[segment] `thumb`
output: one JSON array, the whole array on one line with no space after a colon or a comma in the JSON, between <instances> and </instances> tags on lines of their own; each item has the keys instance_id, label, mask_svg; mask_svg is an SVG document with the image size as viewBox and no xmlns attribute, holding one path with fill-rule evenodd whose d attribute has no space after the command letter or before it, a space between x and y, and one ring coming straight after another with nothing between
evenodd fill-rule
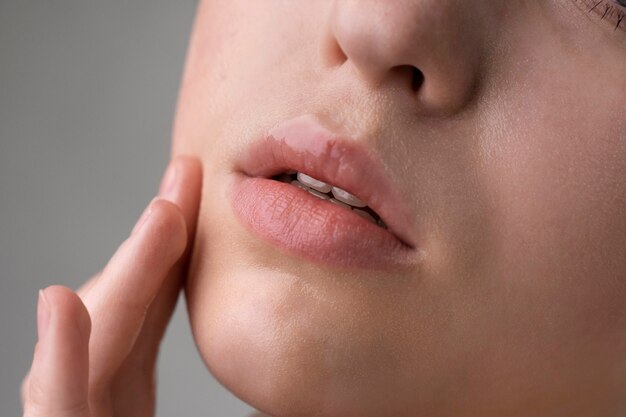
<instances>
[{"instance_id":1,"label":"thumb","mask_svg":"<svg viewBox=\"0 0 626 417\"><path fill-rule=\"evenodd\" d=\"M52 286L40 292L38 304L38 330L39 340L36 346L32 365L24 391L24 417L89 417L88 394L89 358L88 350L91 321L86 308L78 296L70 289L60 286Z\"/></svg>"}]
</instances>

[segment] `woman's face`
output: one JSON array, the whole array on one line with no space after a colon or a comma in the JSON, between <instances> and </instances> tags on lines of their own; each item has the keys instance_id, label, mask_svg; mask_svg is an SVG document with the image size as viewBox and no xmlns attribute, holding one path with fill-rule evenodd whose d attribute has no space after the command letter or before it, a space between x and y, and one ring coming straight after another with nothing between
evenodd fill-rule
<instances>
[{"instance_id":1,"label":"woman's face","mask_svg":"<svg viewBox=\"0 0 626 417\"><path fill-rule=\"evenodd\" d=\"M174 154L197 154L204 163L203 199L186 292L194 337L208 368L222 384L248 403L276 417L314 416L493 416L614 415L626 389L626 23L624 0L451 1L446 0L348 1L200 1L187 61L174 132ZM379 162L372 177L383 176L397 195L397 213L388 208L383 219L396 226L393 234L319 199L269 179L250 181L251 171L267 162L258 154L241 162L253 143L295 120L315 120ZM326 165L350 152L340 147L318 155ZM409 254L399 267L393 263L395 254ZM401 234L412 246L393 247ZM293 217L302 208L310 207L312 216ZM374 208L381 192L368 190ZM345 245L365 241L352 252Z\"/></svg>"}]
</instances>

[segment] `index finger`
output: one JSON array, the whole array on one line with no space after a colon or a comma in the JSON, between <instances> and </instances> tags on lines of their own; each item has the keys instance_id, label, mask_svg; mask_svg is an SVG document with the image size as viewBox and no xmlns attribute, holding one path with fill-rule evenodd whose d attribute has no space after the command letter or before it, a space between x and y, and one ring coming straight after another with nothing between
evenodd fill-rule
<instances>
[{"instance_id":1,"label":"index finger","mask_svg":"<svg viewBox=\"0 0 626 417\"><path fill-rule=\"evenodd\" d=\"M131 350L140 331L148 309L168 272L182 254L187 244L187 234L184 216L175 204L163 199L155 198L146 210L148 214L144 224L125 241L121 245L105 267L83 300L92 317L92 330L89 347L90 355L90 381L94 386L105 385Z\"/></svg>"},{"instance_id":2,"label":"index finger","mask_svg":"<svg viewBox=\"0 0 626 417\"><path fill-rule=\"evenodd\" d=\"M166 327L172 315L186 278L191 254L193 247L201 197L202 173L202 166L199 159L183 155L175 158L178 164L179 182L185 186L166 192L162 185L160 193L169 200L176 203L181 210L186 220L187 228L188 242L184 253L170 270L149 309L140 334L135 344L132 354L136 356L136 363L154 363L158 354L159 345L164 335Z\"/></svg>"}]
</instances>

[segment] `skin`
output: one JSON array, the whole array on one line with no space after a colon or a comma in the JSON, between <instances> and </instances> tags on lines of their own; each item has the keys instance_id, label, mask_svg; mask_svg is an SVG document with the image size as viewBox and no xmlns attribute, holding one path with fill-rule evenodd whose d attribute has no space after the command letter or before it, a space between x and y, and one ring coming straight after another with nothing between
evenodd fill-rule
<instances>
[{"instance_id":1,"label":"skin","mask_svg":"<svg viewBox=\"0 0 626 417\"><path fill-rule=\"evenodd\" d=\"M187 243L171 288L160 293L175 294L184 285L194 338L209 370L223 385L248 403L272 417L371 417L626 416L626 93L626 30L615 28L616 13L600 18L605 6L619 7L611 0L589 12L597 0L530 0L521 2L432 0L342 1L200 1L188 54L173 137L172 157L182 156L188 167L174 206L161 202L173 218L183 213ZM237 157L256 137L279 121L312 112L353 135L372 138L364 144L380 156L412 212L424 261L401 274L332 268L289 255L250 233L235 217L228 199ZM95 353L82 368L57 360L54 383L25 384L26 410L56 409L57 414L31 412L28 416L152 415L132 401L138 396L120 397L112 387L129 386L143 395L150 392L150 378L110 377L94 387L91 378L77 404L86 404L87 414L60 414L59 397L48 394L65 379L75 381L101 369L103 353ZM91 318L91 340L101 333L103 295L98 303L66 290L46 289L53 311L70 323L50 325L42 343L62 348L52 336L83 317ZM163 329L172 311L148 302L148 316L159 315L156 328ZM43 360L36 355L30 378L43 379ZM119 412L102 412L102 391ZM411 66L421 70L423 82L413 89ZM121 367L136 363L138 355L130 354ZM84 334L73 339L86 352ZM158 336L138 346L158 346ZM103 284L90 294L107 294Z\"/></svg>"},{"instance_id":2,"label":"skin","mask_svg":"<svg viewBox=\"0 0 626 417\"><path fill-rule=\"evenodd\" d=\"M228 388L255 407L277 417L344 416L524 416L623 415L626 411L626 163L626 31L613 31L614 23L586 11L586 4L569 1L375 1L297 2L201 1L189 52L174 138L175 152L200 155L206 168L203 199L187 292L195 339L209 369ZM253 236L235 219L226 197L236 155L259 134L276 123L302 113L316 113L353 134L368 133L374 138L366 144L382 157L411 208L421 234L415 239L427 255L420 267L402 275L335 270L290 257ZM425 82L413 92L407 64L421 69Z\"/></svg>"}]
</instances>

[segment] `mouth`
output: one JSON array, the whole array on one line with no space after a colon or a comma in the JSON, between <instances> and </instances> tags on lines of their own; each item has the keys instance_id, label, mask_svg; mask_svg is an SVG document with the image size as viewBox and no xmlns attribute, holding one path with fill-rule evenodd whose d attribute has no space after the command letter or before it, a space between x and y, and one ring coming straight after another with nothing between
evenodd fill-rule
<instances>
[{"instance_id":1,"label":"mouth","mask_svg":"<svg viewBox=\"0 0 626 417\"><path fill-rule=\"evenodd\" d=\"M293 185L306 191L316 197L334 204L362 217L372 223L388 231L388 227L379 215L364 202L359 199L354 195L341 188L314 178L301 172L291 170L274 176L270 179Z\"/></svg>"},{"instance_id":2,"label":"mouth","mask_svg":"<svg viewBox=\"0 0 626 417\"><path fill-rule=\"evenodd\" d=\"M415 264L418 252L414 240L414 227L411 214L386 172L382 163L361 141L339 135L324 127L314 115L303 115L279 124L261 138L253 142L236 162L237 177L230 192L231 205L235 214L249 231L290 254L326 265L388 270Z\"/></svg>"}]
</instances>

